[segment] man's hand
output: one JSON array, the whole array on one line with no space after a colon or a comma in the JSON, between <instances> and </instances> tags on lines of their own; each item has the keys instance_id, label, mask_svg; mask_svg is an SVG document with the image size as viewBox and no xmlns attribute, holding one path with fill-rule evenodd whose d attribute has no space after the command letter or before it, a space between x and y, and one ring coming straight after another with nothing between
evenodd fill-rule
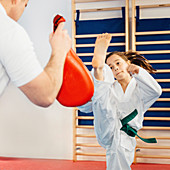
<instances>
[{"instance_id":1,"label":"man's hand","mask_svg":"<svg viewBox=\"0 0 170 170\"><path fill-rule=\"evenodd\" d=\"M50 42L52 50L52 55L61 58L61 62L63 60L65 60L66 55L70 49L71 47L71 39L68 34L67 30L63 29L64 25L64 22L63 22L59 24L58 27L55 32L50 34L49 42Z\"/></svg>"}]
</instances>

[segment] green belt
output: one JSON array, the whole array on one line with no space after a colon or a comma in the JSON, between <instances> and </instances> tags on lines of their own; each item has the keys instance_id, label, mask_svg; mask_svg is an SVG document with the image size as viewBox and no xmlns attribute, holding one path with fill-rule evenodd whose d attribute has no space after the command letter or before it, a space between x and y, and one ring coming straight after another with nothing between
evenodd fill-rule
<instances>
[{"instance_id":1,"label":"green belt","mask_svg":"<svg viewBox=\"0 0 170 170\"><path fill-rule=\"evenodd\" d=\"M150 138L146 139L141 137L138 135L136 130L130 126L128 125L128 121L129 122L133 119L135 118L138 113L136 109L134 111L127 116L121 120L122 126L122 128L120 130L124 131L125 133L132 137L138 136L141 140L147 143L157 143L156 139L154 138Z\"/></svg>"}]
</instances>

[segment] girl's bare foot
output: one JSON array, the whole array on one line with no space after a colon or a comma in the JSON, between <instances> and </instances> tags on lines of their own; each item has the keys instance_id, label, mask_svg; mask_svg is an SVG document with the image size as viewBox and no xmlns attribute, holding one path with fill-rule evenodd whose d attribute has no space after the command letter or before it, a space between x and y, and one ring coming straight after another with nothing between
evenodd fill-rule
<instances>
[{"instance_id":1,"label":"girl's bare foot","mask_svg":"<svg viewBox=\"0 0 170 170\"><path fill-rule=\"evenodd\" d=\"M92 60L92 64L93 68L100 68L104 67L105 60L106 56L106 54L109 44L111 40L111 35L107 33L103 34L98 35L95 43L94 56Z\"/></svg>"}]
</instances>

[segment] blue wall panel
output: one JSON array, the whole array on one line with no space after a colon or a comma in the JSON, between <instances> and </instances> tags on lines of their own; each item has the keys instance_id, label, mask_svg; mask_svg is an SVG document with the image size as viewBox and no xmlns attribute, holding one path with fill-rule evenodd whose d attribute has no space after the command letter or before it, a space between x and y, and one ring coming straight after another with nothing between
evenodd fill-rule
<instances>
[{"instance_id":1,"label":"blue wall panel","mask_svg":"<svg viewBox=\"0 0 170 170\"><path fill-rule=\"evenodd\" d=\"M94 20L82 21L76 21L76 34L80 35L85 34L99 34L107 32L110 33L125 33L125 23L124 18L117 18L115 19ZM137 18L137 26L136 28L137 32L152 31L163 31L170 30L170 18L156 19L141 19ZM170 44L162 45L137 45L137 51L145 51L170 50ZM146 35L142 36L136 36L137 41L159 41L170 40L170 35ZM145 54L144 56L149 60L170 60L170 54ZM146 117L170 117L170 111L162 111L164 112L156 111L147 111L145 114ZM170 126L170 122L164 121L144 121L144 126ZM76 41L77 44L94 44L96 39L97 38L78 38ZM158 73L151 75L156 79L170 79L170 73ZM156 101L151 107L170 107L170 102ZM77 53L93 53L94 49L93 46L88 48L77 48ZM170 64L151 64L156 69L170 69ZM125 51L125 46L118 46L113 47L109 47L108 52L115 51ZM78 120L79 125L93 125L93 120ZM123 42L125 41L125 37L113 37L111 43ZM83 56L85 57L79 57L85 62L91 62L93 56ZM161 96L161 98L170 98L170 92L164 92ZM162 88L170 88L170 83L159 83ZM78 114L80 116L92 116L93 113L86 114L79 111ZM91 70L93 66L87 66L88 69Z\"/></svg>"}]
</instances>

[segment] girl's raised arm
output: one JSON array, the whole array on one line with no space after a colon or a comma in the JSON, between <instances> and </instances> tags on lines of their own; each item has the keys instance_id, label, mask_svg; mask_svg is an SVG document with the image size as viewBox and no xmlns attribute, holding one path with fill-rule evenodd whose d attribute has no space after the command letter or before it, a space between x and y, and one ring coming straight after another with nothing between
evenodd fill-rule
<instances>
[{"instance_id":1,"label":"girl's raised arm","mask_svg":"<svg viewBox=\"0 0 170 170\"><path fill-rule=\"evenodd\" d=\"M162 93L162 91L161 87L153 77L144 69L140 67L139 68L139 72L138 74L134 74L133 76L136 80L138 83L140 90L140 95L142 95L143 102L144 106L144 111L147 111L154 102L159 98Z\"/></svg>"}]
</instances>

